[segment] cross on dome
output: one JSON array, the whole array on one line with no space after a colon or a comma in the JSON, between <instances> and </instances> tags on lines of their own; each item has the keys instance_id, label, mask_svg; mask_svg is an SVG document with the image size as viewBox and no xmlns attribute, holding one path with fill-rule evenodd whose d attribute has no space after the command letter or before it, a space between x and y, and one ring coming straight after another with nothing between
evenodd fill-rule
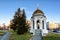
<instances>
[{"instance_id":1,"label":"cross on dome","mask_svg":"<svg viewBox=\"0 0 60 40\"><path fill-rule=\"evenodd\" d=\"M39 9L39 4L37 4L37 9Z\"/></svg>"}]
</instances>

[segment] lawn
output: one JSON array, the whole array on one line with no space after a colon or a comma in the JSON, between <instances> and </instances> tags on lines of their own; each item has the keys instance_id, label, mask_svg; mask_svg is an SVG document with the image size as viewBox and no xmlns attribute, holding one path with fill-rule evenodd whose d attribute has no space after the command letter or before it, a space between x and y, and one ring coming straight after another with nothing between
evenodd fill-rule
<instances>
[{"instance_id":1,"label":"lawn","mask_svg":"<svg viewBox=\"0 0 60 40\"><path fill-rule=\"evenodd\" d=\"M4 30L0 30L0 36L2 36L6 33L2 31Z\"/></svg>"},{"instance_id":2,"label":"lawn","mask_svg":"<svg viewBox=\"0 0 60 40\"><path fill-rule=\"evenodd\" d=\"M22 35L17 35L16 32L15 32L12 30L10 30L11 35L10 36L9 40L29 40L31 37L32 36L28 33L26 33ZM43 40L60 40L60 34L50 33L48 33L48 35L43 37Z\"/></svg>"},{"instance_id":3,"label":"lawn","mask_svg":"<svg viewBox=\"0 0 60 40\"><path fill-rule=\"evenodd\" d=\"M48 35L44 37L43 36L43 40L60 40L60 34L50 33L48 33Z\"/></svg>"},{"instance_id":4,"label":"lawn","mask_svg":"<svg viewBox=\"0 0 60 40\"><path fill-rule=\"evenodd\" d=\"M17 35L16 32L15 32L12 30L10 30L11 35L10 36L9 40L29 40L31 37L29 33L26 33L22 35Z\"/></svg>"}]
</instances>

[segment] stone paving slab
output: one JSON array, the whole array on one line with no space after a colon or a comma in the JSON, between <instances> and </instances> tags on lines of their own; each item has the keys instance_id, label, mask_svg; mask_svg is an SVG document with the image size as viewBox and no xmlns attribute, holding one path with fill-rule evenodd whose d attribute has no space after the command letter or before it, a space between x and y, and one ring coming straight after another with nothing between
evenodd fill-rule
<instances>
[{"instance_id":1,"label":"stone paving slab","mask_svg":"<svg viewBox=\"0 0 60 40\"><path fill-rule=\"evenodd\" d=\"M1 38L4 36L0 36L0 39L1 40Z\"/></svg>"},{"instance_id":2,"label":"stone paving slab","mask_svg":"<svg viewBox=\"0 0 60 40\"><path fill-rule=\"evenodd\" d=\"M42 37L40 36L35 36L35 35L30 39L33 40L42 40Z\"/></svg>"},{"instance_id":3,"label":"stone paving slab","mask_svg":"<svg viewBox=\"0 0 60 40\"><path fill-rule=\"evenodd\" d=\"M35 30L35 35L32 35L32 38L29 40L42 40L42 37L41 30Z\"/></svg>"},{"instance_id":4,"label":"stone paving slab","mask_svg":"<svg viewBox=\"0 0 60 40\"><path fill-rule=\"evenodd\" d=\"M8 30L0 30L0 31L5 32L5 34L1 36L0 34L0 40L9 40L10 32L9 34Z\"/></svg>"}]
</instances>

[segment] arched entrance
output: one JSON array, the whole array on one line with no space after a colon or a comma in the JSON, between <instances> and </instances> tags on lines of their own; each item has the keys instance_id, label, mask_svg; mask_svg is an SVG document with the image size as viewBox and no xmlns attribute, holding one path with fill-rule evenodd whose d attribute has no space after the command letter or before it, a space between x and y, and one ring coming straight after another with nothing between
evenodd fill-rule
<instances>
[{"instance_id":1,"label":"arched entrance","mask_svg":"<svg viewBox=\"0 0 60 40\"><path fill-rule=\"evenodd\" d=\"M37 20L37 29L40 29L40 22L41 21Z\"/></svg>"}]
</instances>

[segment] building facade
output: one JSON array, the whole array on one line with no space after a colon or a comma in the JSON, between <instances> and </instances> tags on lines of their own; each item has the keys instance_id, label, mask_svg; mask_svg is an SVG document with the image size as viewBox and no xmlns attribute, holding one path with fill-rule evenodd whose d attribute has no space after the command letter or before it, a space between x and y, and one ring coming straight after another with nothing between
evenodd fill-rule
<instances>
[{"instance_id":1,"label":"building facade","mask_svg":"<svg viewBox=\"0 0 60 40\"><path fill-rule=\"evenodd\" d=\"M51 21L46 23L47 27L47 29L51 30L58 29L59 29L59 24L57 23L55 23Z\"/></svg>"},{"instance_id":2,"label":"building facade","mask_svg":"<svg viewBox=\"0 0 60 40\"><path fill-rule=\"evenodd\" d=\"M47 29L49 29L51 30L55 28L55 23L53 22L48 22L46 23Z\"/></svg>"}]
</instances>

